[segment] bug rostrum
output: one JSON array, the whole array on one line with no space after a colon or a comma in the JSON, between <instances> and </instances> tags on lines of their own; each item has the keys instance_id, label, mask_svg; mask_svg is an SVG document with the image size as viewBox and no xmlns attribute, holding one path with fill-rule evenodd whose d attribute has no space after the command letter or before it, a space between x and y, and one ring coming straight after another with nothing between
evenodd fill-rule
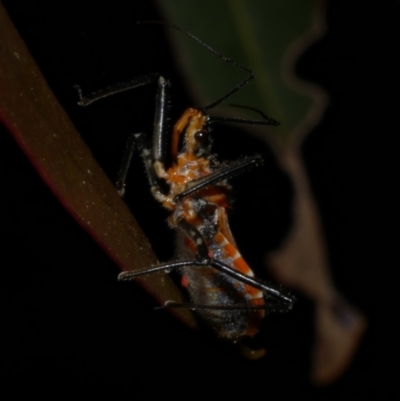
<instances>
[{"instance_id":1,"label":"bug rostrum","mask_svg":"<svg viewBox=\"0 0 400 401\"><path fill-rule=\"evenodd\" d=\"M257 333L266 311L289 311L292 307L295 298L279 289L256 278L238 250L228 223L227 211L230 206L228 197L230 190L229 179L263 163L260 155L248 156L230 163L220 163L211 150L212 145L211 126L215 120L250 124L279 125L276 121L261 113L264 119L254 120L235 118L212 117L207 112L228 98L250 82L255 74L249 69L222 55L193 35L173 25L167 25L184 33L226 62L248 73L247 77L224 95L206 107L186 109L172 128L170 162L166 158L167 128L166 123L167 105L170 83L160 74L149 74L127 82L108 88L84 97L78 87L80 105L85 106L93 102L117 93L150 84L157 84L153 135L151 142L143 132L132 134L128 141L116 186L120 196L124 195L126 178L135 148L140 151L145 165L152 194L170 213L169 226L177 231L177 251L175 260L140 270L124 272L119 275L118 280L131 280L139 276L164 271L179 270L182 277L181 282L190 295L191 301L183 305L169 300L163 307L185 307L194 310L206 320L219 336L235 340L243 336L251 336Z\"/></svg>"}]
</instances>

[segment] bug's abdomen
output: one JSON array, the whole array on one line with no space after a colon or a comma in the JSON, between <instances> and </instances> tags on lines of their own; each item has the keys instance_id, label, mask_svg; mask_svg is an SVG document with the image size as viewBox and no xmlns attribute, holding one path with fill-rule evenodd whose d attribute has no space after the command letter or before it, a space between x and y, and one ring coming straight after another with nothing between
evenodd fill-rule
<instances>
[{"instance_id":1,"label":"bug's abdomen","mask_svg":"<svg viewBox=\"0 0 400 401\"><path fill-rule=\"evenodd\" d=\"M253 308L258 306L262 307L264 303L263 293L259 290L242 283L208 266L201 267L193 266L184 269L183 273L193 305L199 305L198 312L214 329L220 336L233 339L246 335L256 335L265 310ZM246 275L253 276L252 272L233 244L229 242L221 233L217 233L212 242L208 246L213 258L217 259Z\"/></svg>"}]
</instances>

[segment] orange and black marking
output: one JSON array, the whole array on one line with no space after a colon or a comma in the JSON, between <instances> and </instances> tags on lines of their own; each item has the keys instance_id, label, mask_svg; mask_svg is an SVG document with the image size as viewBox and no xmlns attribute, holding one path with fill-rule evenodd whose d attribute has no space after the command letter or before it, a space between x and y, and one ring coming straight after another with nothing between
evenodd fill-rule
<instances>
[{"instance_id":1,"label":"orange and black marking","mask_svg":"<svg viewBox=\"0 0 400 401\"><path fill-rule=\"evenodd\" d=\"M181 236L182 244L178 245L181 257L197 257L199 241L203 241L210 257L218 260L249 277L254 277L254 274L237 249L228 224L227 210L230 206L227 198L230 188L226 180L205 186L185 196L178 202L173 200L192 186L196 180L209 176L213 173L210 163L209 144L208 117L200 110L189 108L173 127L172 144L173 165L162 175L172 190L162 200L163 206L172 211L169 221L172 228L179 229L183 221L196 229L200 236ZM227 276L210 266L193 266L182 269L182 284L188 289L194 305L209 306L198 310L201 315L214 326L220 336L232 338L255 334L264 315L264 295L261 290ZM178 145L183 137L183 149L179 152Z\"/></svg>"}]
</instances>

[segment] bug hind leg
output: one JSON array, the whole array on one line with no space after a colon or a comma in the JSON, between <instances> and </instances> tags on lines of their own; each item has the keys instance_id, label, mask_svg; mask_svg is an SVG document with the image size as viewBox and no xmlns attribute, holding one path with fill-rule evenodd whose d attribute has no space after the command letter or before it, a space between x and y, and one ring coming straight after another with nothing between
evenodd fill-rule
<instances>
[{"instance_id":1,"label":"bug hind leg","mask_svg":"<svg viewBox=\"0 0 400 401\"><path fill-rule=\"evenodd\" d=\"M179 303L172 300L168 300L161 306L155 308L155 309L180 308L185 308L189 309L193 311L207 310L228 311L246 311L259 310L263 310L267 309L267 305L256 305L252 306L246 305L205 305L190 303Z\"/></svg>"},{"instance_id":2,"label":"bug hind leg","mask_svg":"<svg viewBox=\"0 0 400 401\"><path fill-rule=\"evenodd\" d=\"M288 294L261 280L254 277L251 277L238 271L232 267L210 256L208 248L203 237L198 229L182 218L178 222L178 228L182 230L192 241L195 245L197 252L196 258L189 260L180 260L162 264L138 271L132 271L120 273L118 280L131 280L139 276L162 271L173 270L188 267L211 267L228 276L242 283L260 290L265 294L277 302L277 306L276 310L284 312L292 309L295 299L292 295Z\"/></svg>"}]
</instances>

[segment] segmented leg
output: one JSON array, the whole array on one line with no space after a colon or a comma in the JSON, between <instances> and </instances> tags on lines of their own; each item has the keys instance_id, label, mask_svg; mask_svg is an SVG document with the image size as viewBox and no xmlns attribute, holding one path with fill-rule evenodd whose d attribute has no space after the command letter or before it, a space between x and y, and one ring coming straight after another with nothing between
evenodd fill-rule
<instances>
[{"instance_id":1,"label":"segmented leg","mask_svg":"<svg viewBox=\"0 0 400 401\"><path fill-rule=\"evenodd\" d=\"M231 178L248 170L248 169L262 164L263 160L259 154L254 156L245 158L241 160L237 161L210 174L202 177L195 179L188 183L187 188L181 193L175 196L174 199L175 202L179 202L182 198L199 190L209 185L217 183L223 180Z\"/></svg>"},{"instance_id":2,"label":"segmented leg","mask_svg":"<svg viewBox=\"0 0 400 401\"><path fill-rule=\"evenodd\" d=\"M294 298L288 295L266 283L256 278L248 276L238 271L226 264L216 259L209 257L208 253L208 249L200 232L188 222L182 219L179 223L179 228L183 230L196 246L198 259L169 262L161 264L138 271L131 271L119 273L118 280L122 281L131 280L139 276L163 271L167 271L190 266L200 266L198 267L210 266L223 273L243 283L251 286L260 290L276 299L283 301L287 305L287 309L290 310L294 302Z\"/></svg>"},{"instance_id":3,"label":"segmented leg","mask_svg":"<svg viewBox=\"0 0 400 401\"><path fill-rule=\"evenodd\" d=\"M157 88L154 121L154 129L153 133L152 148L145 143L144 135L140 133L131 135L128 139L118 177L116 184L117 190L120 196L124 195L127 176L131 162L133 153L136 146L140 149L144 160L150 184L154 193L164 193L163 186L164 183L157 173L155 166L157 161L159 169L165 170L164 166L166 157L165 140L165 128L167 116L168 88L170 83L158 74L149 74L138 78L111 86L88 95L84 96L80 87L75 85L78 92L79 100L78 104L82 106L87 106L94 102L114 95L129 90L153 83L157 81Z\"/></svg>"},{"instance_id":4,"label":"segmented leg","mask_svg":"<svg viewBox=\"0 0 400 401\"><path fill-rule=\"evenodd\" d=\"M84 96L81 89L79 85L73 85L78 92L79 100L78 104L81 106L87 106L94 102L114 95L125 91L133 89L153 83L159 78L159 74L150 74L138 77L131 80L120 83L107 87Z\"/></svg>"}]
</instances>

